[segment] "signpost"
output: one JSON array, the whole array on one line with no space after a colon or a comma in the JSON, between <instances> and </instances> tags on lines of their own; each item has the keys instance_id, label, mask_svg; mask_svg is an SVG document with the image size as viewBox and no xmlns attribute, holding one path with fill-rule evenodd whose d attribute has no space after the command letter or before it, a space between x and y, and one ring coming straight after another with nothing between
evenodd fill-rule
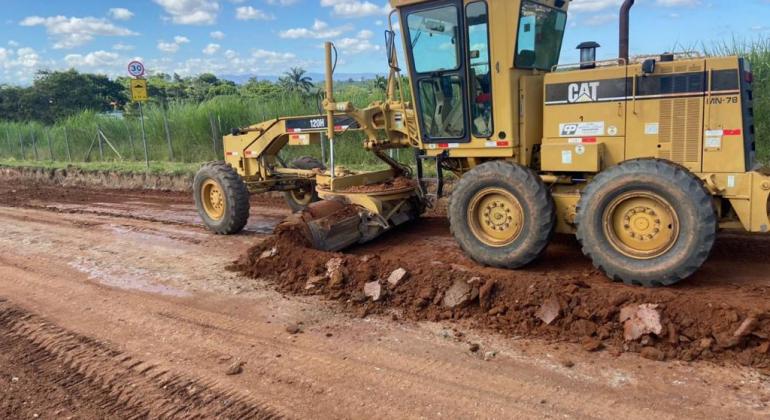
<instances>
[{"instance_id":1,"label":"signpost","mask_svg":"<svg viewBox=\"0 0 770 420\"><path fill-rule=\"evenodd\" d=\"M142 103L148 100L149 98L147 91L147 82L143 77L145 73L145 68L142 62L136 61L131 61L128 65L128 73L135 78L130 81L130 87L132 98L132 100L137 102L140 114L140 121L146 166L149 170L149 159L145 125L144 122Z\"/></svg>"}]
</instances>

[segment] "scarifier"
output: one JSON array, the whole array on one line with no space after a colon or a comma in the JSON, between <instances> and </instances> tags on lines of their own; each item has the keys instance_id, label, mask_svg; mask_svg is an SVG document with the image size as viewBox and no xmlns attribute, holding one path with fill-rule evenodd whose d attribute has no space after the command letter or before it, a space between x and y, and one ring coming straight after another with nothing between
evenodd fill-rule
<instances>
[{"instance_id":1,"label":"scarifier","mask_svg":"<svg viewBox=\"0 0 770 420\"><path fill-rule=\"evenodd\" d=\"M629 16L634 0L625 0L620 11L619 58L597 62L595 42L581 43L579 64L558 65L569 5L565 0L426 1L422 0L391 0L390 22L398 14L409 81L401 77L392 27L384 34L389 68L387 99L360 109L334 98L333 78L336 49L327 42L325 93L322 115L279 118L236 130L224 138L225 161L205 165L195 178L195 200L206 226L220 234L235 234L245 226L249 211L249 193L283 191L309 241L318 249L337 250L368 241L399 225L418 219L428 205L443 195L445 170L457 176L447 209L452 233L463 250L480 264L516 269L528 265L543 252L554 232L576 234L586 255L613 280L644 286L671 285L692 275L707 260L719 228L768 232L770 177L755 170L751 68L741 57L704 57L689 53L629 58ZM361 131L364 146L389 166L385 171L351 172L335 165L334 144L339 132ZM287 164L278 157L283 147L323 142L328 137L330 168L311 158ZM415 151L415 170L391 158L386 152L399 147ZM424 178L423 166L435 165L436 178Z\"/></svg>"}]
</instances>

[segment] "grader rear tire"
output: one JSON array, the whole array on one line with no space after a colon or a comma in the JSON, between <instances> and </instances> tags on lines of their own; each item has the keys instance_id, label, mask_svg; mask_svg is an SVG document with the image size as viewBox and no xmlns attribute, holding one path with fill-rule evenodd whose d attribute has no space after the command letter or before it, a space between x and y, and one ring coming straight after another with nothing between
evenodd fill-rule
<instances>
[{"instance_id":1,"label":"grader rear tire","mask_svg":"<svg viewBox=\"0 0 770 420\"><path fill-rule=\"evenodd\" d=\"M539 176L530 169L509 162L495 161L482 164L465 174L456 185L451 196L449 207L450 228L455 238L466 254L479 263L500 268L520 268L532 262L542 253L550 241L555 225L555 210L553 200Z\"/></svg>"},{"instance_id":2,"label":"grader rear tire","mask_svg":"<svg viewBox=\"0 0 770 420\"><path fill-rule=\"evenodd\" d=\"M639 159L625 162L601 173L586 187L579 202L576 216L577 236L587 257L611 279L631 285L650 287L669 286L687 278L697 271L709 256L715 240L718 224L711 196L705 189L702 182L685 168L667 161L652 159Z\"/></svg>"},{"instance_id":3,"label":"grader rear tire","mask_svg":"<svg viewBox=\"0 0 770 420\"><path fill-rule=\"evenodd\" d=\"M293 212L297 212L303 210L312 203L320 200L316 191L314 182L308 181L307 185L301 187L296 189L284 192L284 198L287 204ZM326 169L321 161L309 156L302 156L289 163L290 168L306 170L319 169Z\"/></svg>"},{"instance_id":4,"label":"grader rear tire","mask_svg":"<svg viewBox=\"0 0 770 420\"><path fill-rule=\"evenodd\" d=\"M226 235L235 234L243 230L248 220L250 207L248 190L244 182L235 170L226 163L220 161L204 164L194 178L193 188L196 207L200 216L207 228L216 233Z\"/></svg>"}]
</instances>

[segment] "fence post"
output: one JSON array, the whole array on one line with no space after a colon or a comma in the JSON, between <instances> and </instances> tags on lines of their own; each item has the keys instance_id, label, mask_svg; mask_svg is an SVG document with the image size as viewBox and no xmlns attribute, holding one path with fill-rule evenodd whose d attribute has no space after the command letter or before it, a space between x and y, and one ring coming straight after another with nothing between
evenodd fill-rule
<instances>
[{"instance_id":1,"label":"fence post","mask_svg":"<svg viewBox=\"0 0 770 420\"><path fill-rule=\"evenodd\" d=\"M20 159L23 160L24 160L25 156L24 151L23 138L21 130L21 128L19 128L18 131L19 142L20 148Z\"/></svg>"},{"instance_id":2,"label":"fence post","mask_svg":"<svg viewBox=\"0 0 770 420\"><path fill-rule=\"evenodd\" d=\"M52 144L50 136L50 129L46 128L46 134L49 152L49 157L51 161L54 161L54 158Z\"/></svg>"},{"instance_id":3,"label":"fence post","mask_svg":"<svg viewBox=\"0 0 770 420\"><path fill-rule=\"evenodd\" d=\"M215 157L218 156L219 151L218 153L217 139L219 136L216 124L215 123L213 117L211 113L209 113L209 119L211 128L212 138L213 149Z\"/></svg>"},{"instance_id":4,"label":"fence post","mask_svg":"<svg viewBox=\"0 0 770 420\"><path fill-rule=\"evenodd\" d=\"M167 116L166 115L165 111L164 109L163 116L163 120L165 133L168 146L169 154L169 159L174 162L174 152L170 133Z\"/></svg>"},{"instance_id":5,"label":"fence post","mask_svg":"<svg viewBox=\"0 0 770 420\"><path fill-rule=\"evenodd\" d=\"M146 133L144 121L144 118L142 104L141 100L138 104L140 115L140 120L144 152L146 167L149 170L150 165L149 164L148 148L147 143Z\"/></svg>"},{"instance_id":6,"label":"fence post","mask_svg":"<svg viewBox=\"0 0 770 420\"><path fill-rule=\"evenodd\" d=\"M130 129L128 125L124 120L123 122L125 127L127 131L128 136L131 149L131 157L132 161L136 161L136 157L134 141L131 130Z\"/></svg>"},{"instance_id":7,"label":"fence post","mask_svg":"<svg viewBox=\"0 0 770 420\"><path fill-rule=\"evenodd\" d=\"M70 146L68 135L67 127L65 125L64 130L64 135L65 143L67 158L69 162L73 162L72 161Z\"/></svg>"},{"instance_id":8,"label":"fence post","mask_svg":"<svg viewBox=\"0 0 770 420\"><path fill-rule=\"evenodd\" d=\"M10 136L10 132L8 127L6 127L6 141L8 149L9 157L12 155L12 146Z\"/></svg>"},{"instance_id":9,"label":"fence post","mask_svg":"<svg viewBox=\"0 0 770 420\"><path fill-rule=\"evenodd\" d=\"M101 131L99 126L97 125L96 136L97 134L98 145L100 158L100 162L104 160L102 136L100 134Z\"/></svg>"},{"instance_id":10,"label":"fence post","mask_svg":"<svg viewBox=\"0 0 770 420\"><path fill-rule=\"evenodd\" d=\"M35 160L37 161L39 160L39 156L37 147L36 138L34 130L31 133L32 139L32 143L34 154Z\"/></svg>"}]
</instances>

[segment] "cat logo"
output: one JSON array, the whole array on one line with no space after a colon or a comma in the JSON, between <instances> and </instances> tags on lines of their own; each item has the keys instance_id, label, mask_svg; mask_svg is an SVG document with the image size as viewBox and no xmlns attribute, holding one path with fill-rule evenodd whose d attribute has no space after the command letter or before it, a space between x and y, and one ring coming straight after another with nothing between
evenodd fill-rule
<instances>
[{"instance_id":1,"label":"cat logo","mask_svg":"<svg viewBox=\"0 0 770 420\"><path fill-rule=\"evenodd\" d=\"M594 102L598 100L598 88L601 82L595 82L571 83L568 88L568 103L577 103Z\"/></svg>"}]
</instances>

